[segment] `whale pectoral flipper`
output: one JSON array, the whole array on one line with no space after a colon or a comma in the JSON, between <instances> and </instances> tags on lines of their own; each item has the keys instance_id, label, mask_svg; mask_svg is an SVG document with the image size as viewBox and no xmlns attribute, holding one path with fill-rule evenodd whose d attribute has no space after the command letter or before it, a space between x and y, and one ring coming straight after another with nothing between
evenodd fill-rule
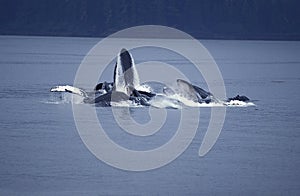
<instances>
[{"instance_id":1,"label":"whale pectoral flipper","mask_svg":"<svg viewBox=\"0 0 300 196\"><path fill-rule=\"evenodd\" d=\"M63 85L65 86L56 86L50 89L51 92L66 92L79 95L84 97L88 97L87 93L83 90L79 88L67 85Z\"/></svg>"}]
</instances>

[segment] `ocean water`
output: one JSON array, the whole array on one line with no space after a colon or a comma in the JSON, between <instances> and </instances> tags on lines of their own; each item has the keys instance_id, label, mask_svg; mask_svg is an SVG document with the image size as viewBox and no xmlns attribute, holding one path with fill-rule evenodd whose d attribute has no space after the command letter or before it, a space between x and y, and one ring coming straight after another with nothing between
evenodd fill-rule
<instances>
[{"instance_id":1,"label":"ocean water","mask_svg":"<svg viewBox=\"0 0 300 196\"><path fill-rule=\"evenodd\" d=\"M75 125L73 114L71 96L64 94L59 95L49 92L50 88L57 85L73 84L77 69L87 53L100 39L92 38L80 38L1 36L0 43L0 195L300 195L300 111L299 103L300 71L300 42L270 41L233 41L205 40L201 41L215 59L223 76L227 96L231 97L240 94L248 96L257 105L250 107L227 107L224 126L217 141L209 153L202 157L198 157L198 151L208 126L211 108L200 108L199 124L196 134L188 148L180 156L170 163L160 168L142 172L126 171L112 167L96 158L87 148L81 139ZM96 107L96 112L109 137L117 143L129 149L145 150L152 149L167 142L175 133L182 110L166 109L167 119L161 130L148 138L135 137L122 130L115 121L111 108ZM132 50L137 63L154 59L172 64L190 77L193 83L206 88L202 78L188 62L184 62L175 56L164 59L161 52L153 48L146 51ZM139 108L130 108L131 117L140 123L146 123L151 120L148 106ZM113 64L106 69L102 79L111 81Z\"/></svg>"}]
</instances>

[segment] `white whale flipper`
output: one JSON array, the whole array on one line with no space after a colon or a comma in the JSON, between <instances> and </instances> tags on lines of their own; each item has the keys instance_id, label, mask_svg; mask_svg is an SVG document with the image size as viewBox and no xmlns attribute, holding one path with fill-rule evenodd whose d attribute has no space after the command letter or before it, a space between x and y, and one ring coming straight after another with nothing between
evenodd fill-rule
<instances>
[{"instance_id":1,"label":"white whale flipper","mask_svg":"<svg viewBox=\"0 0 300 196\"><path fill-rule=\"evenodd\" d=\"M53 92L67 92L79 95L83 97L87 97L87 93L83 90L79 88L68 85L64 85L62 86L56 86L51 88L50 91Z\"/></svg>"}]
</instances>

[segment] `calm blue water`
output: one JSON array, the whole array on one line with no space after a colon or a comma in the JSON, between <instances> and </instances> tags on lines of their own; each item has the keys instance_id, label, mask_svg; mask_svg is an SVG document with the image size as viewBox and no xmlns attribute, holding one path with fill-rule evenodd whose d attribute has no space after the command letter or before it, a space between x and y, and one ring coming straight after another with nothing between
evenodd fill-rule
<instances>
[{"instance_id":1,"label":"calm blue water","mask_svg":"<svg viewBox=\"0 0 300 196\"><path fill-rule=\"evenodd\" d=\"M186 151L174 161L161 168L145 172L132 172L116 169L103 163L90 153L81 140L75 126L71 103L50 104L54 95L48 91L53 86L61 84L72 84L78 67L85 55L100 39L76 38L22 37L1 36L0 42L0 195L117 195L168 195L292 195L300 195L300 108L299 104L300 70L300 42L250 41L216 41L212 40L202 41L218 63L226 85L227 95L245 94L255 101L256 107L237 108L228 108L224 127L216 144L206 156L198 157L198 150L207 128L210 112L210 108L201 108L200 124L195 138ZM111 110L107 108L96 108L99 117L105 122L106 130L111 129L110 137L120 144L129 148L150 149L157 144L161 145L171 137L181 110L167 110L169 120L154 139L140 141L121 131L111 117ZM131 113L133 118L142 123L149 121L148 108L132 108ZM199 84L203 82L188 66L184 66L175 59L167 59L180 69L190 73L192 82ZM148 55L155 59L156 52L144 54L132 51L137 61L146 61Z\"/></svg>"}]
</instances>

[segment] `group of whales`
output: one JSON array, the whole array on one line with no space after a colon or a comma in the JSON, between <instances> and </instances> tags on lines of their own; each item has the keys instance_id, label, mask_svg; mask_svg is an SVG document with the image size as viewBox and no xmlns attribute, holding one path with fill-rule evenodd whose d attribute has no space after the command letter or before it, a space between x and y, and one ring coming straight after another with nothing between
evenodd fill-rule
<instances>
[{"instance_id":1,"label":"group of whales","mask_svg":"<svg viewBox=\"0 0 300 196\"><path fill-rule=\"evenodd\" d=\"M217 103L223 105L228 105L229 102L236 101L245 103L250 101L248 97L238 95L232 98L229 98L224 101L219 100L213 96L213 94L182 79L177 79L177 90L174 90L168 87L163 87L163 93L155 93L150 90L146 90L140 87L139 78L132 55L125 49L122 49L117 56L117 61L114 68L113 82L102 82L96 85L92 92L86 92L85 90L75 87L67 85L63 86L56 86L50 89L51 92L67 92L79 95L83 98L83 103L94 104L98 106L111 106L115 103L124 102L130 102L136 105L151 106L155 106L153 101L159 97L169 101L166 107L171 107L182 104L188 105L181 100L184 99L196 104L208 103Z\"/></svg>"}]
</instances>

